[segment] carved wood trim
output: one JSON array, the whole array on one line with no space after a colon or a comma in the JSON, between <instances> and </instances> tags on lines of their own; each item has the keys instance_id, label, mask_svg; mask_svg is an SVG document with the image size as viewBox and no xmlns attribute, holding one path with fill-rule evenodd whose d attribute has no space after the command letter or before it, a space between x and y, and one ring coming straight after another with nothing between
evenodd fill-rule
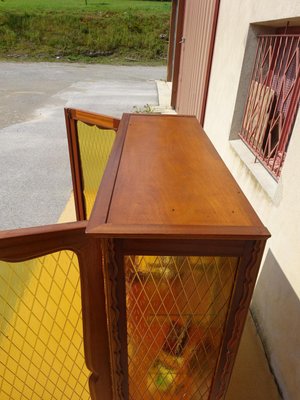
<instances>
[{"instance_id":1,"label":"carved wood trim","mask_svg":"<svg viewBox=\"0 0 300 400\"><path fill-rule=\"evenodd\" d=\"M126 367L122 361L124 350L124 341L121 336L120 317L122 311L122 307L120 301L120 293L117 292L120 285L119 273L123 266L119 267L116 255L114 242L111 238L106 240L102 240L102 249L104 260L104 274L106 294L108 325L109 338L112 379L113 395L113 400L125 400L129 397L126 394ZM125 332L123 331L126 335L127 330L125 326Z\"/></svg>"},{"instance_id":2,"label":"carved wood trim","mask_svg":"<svg viewBox=\"0 0 300 400\"><path fill-rule=\"evenodd\" d=\"M231 303L224 333L225 333L219 359L214 378L210 396L210 400L222 400L226 393L229 383L235 359L246 319L259 268L261 259L265 245L265 241L258 241L254 242L248 242L245 248L245 252L241 260L241 264L239 265L232 297Z\"/></svg>"}]
</instances>

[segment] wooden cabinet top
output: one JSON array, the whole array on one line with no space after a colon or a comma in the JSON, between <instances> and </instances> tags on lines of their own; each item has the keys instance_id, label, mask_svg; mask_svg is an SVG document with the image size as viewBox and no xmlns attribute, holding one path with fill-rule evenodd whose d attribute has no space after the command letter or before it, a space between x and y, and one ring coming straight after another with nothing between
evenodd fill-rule
<instances>
[{"instance_id":1,"label":"wooden cabinet top","mask_svg":"<svg viewBox=\"0 0 300 400\"><path fill-rule=\"evenodd\" d=\"M180 116L124 114L119 128L117 137L100 187L92 214L86 232L99 236L124 237L130 236L159 237L232 237L251 238L268 237L268 233L198 122L195 117Z\"/></svg>"}]
</instances>

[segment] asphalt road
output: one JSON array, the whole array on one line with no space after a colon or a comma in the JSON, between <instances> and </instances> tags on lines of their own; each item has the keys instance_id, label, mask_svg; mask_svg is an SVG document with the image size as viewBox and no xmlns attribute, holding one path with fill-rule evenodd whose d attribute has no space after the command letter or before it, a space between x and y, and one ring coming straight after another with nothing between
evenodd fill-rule
<instances>
[{"instance_id":1,"label":"asphalt road","mask_svg":"<svg viewBox=\"0 0 300 400\"><path fill-rule=\"evenodd\" d=\"M0 63L0 230L10 229L55 223L63 210L72 190L64 117L63 111L64 107L74 107L119 117L125 112L131 112L134 106L142 107L147 104L156 105L158 101L155 80L165 79L166 71L164 67L134 67L53 63Z\"/></svg>"}]
</instances>

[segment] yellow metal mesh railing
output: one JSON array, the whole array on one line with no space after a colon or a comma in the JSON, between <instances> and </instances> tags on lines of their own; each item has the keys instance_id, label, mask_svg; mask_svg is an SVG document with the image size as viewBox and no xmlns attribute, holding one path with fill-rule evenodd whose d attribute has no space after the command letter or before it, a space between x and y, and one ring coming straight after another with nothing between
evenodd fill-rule
<instances>
[{"instance_id":1,"label":"yellow metal mesh railing","mask_svg":"<svg viewBox=\"0 0 300 400\"><path fill-rule=\"evenodd\" d=\"M46 400L50 399L61 400L89 400L88 379L89 372L85 365L83 350L80 282L77 256L72 251L61 251L25 262L13 263L0 262L0 400Z\"/></svg>"},{"instance_id":2,"label":"yellow metal mesh railing","mask_svg":"<svg viewBox=\"0 0 300 400\"><path fill-rule=\"evenodd\" d=\"M129 394L131 400L179 400L184 399L207 400L220 349L222 335L230 301L238 259L227 257L139 256L125 256L128 348Z\"/></svg>"},{"instance_id":3,"label":"yellow metal mesh railing","mask_svg":"<svg viewBox=\"0 0 300 400\"><path fill-rule=\"evenodd\" d=\"M83 189L86 211L86 218L89 219L95 200L98 189L115 139L116 133L114 130L105 129L101 129L96 126L90 126L78 120L77 126L79 147L83 181Z\"/></svg>"}]
</instances>

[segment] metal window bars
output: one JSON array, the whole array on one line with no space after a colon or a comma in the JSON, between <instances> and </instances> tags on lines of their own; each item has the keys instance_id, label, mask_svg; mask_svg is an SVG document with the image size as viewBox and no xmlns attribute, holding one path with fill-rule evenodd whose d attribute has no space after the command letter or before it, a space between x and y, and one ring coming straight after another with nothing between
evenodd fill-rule
<instances>
[{"instance_id":1,"label":"metal window bars","mask_svg":"<svg viewBox=\"0 0 300 400\"><path fill-rule=\"evenodd\" d=\"M300 94L300 34L278 34L274 35L259 35L254 67L249 87L248 96L241 129L239 136L255 155L257 160L261 162L276 180L279 179L289 143L299 104Z\"/></svg>"}]
</instances>

